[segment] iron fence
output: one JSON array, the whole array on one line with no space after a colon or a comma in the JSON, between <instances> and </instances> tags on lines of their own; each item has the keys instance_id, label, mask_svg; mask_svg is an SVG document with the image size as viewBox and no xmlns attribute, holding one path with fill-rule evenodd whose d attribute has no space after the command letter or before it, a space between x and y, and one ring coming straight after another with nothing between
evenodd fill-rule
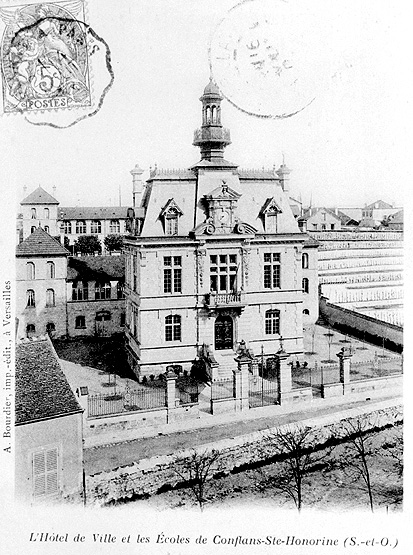
<instances>
[{"instance_id":1,"label":"iron fence","mask_svg":"<svg viewBox=\"0 0 413 555\"><path fill-rule=\"evenodd\" d=\"M376 356L374 359L366 361L356 362L350 362L350 380L354 381L371 378L389 376L403 373L403 361L402 357L398 357Z\"/></svg>"},{"instance_id":2,"label":"iron fence","mask_svg":"<svg viewBox=\"0 0 413 555\"><path fill-rule=\"evenodd\" d=\"M165 388L147 388L132 391L108 394L99 394L88 396L88 413L89 417L101 416L115 414L119 414L132 411L148 410L152 409L161 408L166 406L166 392Z\"/></svg>"},{"instance_id":3,"label":"iron fence","mask_svg":"<svg viewBox=\"0 0 413 555\"><path fill-rule=\"evenodd\" d=\"M254 408L277 404L280 404L279 393L279 386L277 380L271 380L257 376L249 376L249 404L250 408Z\"/></svg>"},{"instance_id":4,"label":"iron fence","mask_svg":"<svg viewBox=\"0 0 413 555\"><path fill-rule=\"evenodd\" d=\"M177 394L177 399L178 397L181 405L197 404L199 399L199 393L198 384L188 384L184 386L182 385L178 388L176 388Z\"/></svg>"},{"instance_id":5,"label":"iron fence","mask_svg":"<svg viewBox=\"0 0 413 555\"><path fill-rule=\"evenodd\" d=\"M231 377L231 379L223 381L217 381L212 383L211 388L211 399L214 400L226 399L235 397L234 386L234 381Z\"/></svg>"}]
</instances>

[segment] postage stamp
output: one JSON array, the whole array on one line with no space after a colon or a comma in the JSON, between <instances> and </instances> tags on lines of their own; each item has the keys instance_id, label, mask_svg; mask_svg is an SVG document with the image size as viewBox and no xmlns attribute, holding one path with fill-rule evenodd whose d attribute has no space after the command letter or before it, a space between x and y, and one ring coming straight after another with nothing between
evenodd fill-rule
<instances>
[{"instance_id":1,"label":"postage stamp","mask_svg":"<svg viewBox=\"0 0 413 555\"><path fill-rule=\"evenodd\" d=\"M89 53L85 23L84 4L82 0L67 0L50 3L34 3L27 5L0 8L0 17L5 26L0 47L2 87L2 99L4 113L22 112L27 113L38 111L61 110L90 106L92 102L89 69Z\"/></svg>"},{"instance_id":2,"label":"postage stamp","mask_svg":"<svg viewBox=\"0 0 413 555\"><path fill-rule=\"evenodd\" d=\"M244 0L231 8L217 24L211 36L209 46L209 60L211 73L224 96L241 111L262 118L285 118L296 114L308 106L314 101L327 68L323 62L316 39L318 35L314 31L316 23L312 19L311 12L306 13L302 5L299 11L293 3L282 0Z\"/></svg>"}]
</instances>

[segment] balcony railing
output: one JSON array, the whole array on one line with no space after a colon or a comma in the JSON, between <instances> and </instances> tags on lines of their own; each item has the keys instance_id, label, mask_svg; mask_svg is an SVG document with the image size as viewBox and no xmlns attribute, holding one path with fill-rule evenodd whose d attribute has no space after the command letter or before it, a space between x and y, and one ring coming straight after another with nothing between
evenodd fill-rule
<instances>
[{"instance_id":1,"label":"balcony railing","mask_svg":"<svg viewBox=\"0 0 413 555\"><path fill-rule=\"evenodd\" d=\"M241 307L245 306L245 294L239 290L235 292L211 292L205 295L205 303L208 308L231 307Z\"/></svg>"}]
</instances>

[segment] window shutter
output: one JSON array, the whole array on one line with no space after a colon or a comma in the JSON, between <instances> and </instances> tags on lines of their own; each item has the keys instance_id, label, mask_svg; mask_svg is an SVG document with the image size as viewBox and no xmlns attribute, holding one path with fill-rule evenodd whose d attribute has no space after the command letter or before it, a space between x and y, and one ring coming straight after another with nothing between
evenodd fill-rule
<instances>
[{"instance_id":1,"label":"window shutter","mask_svg":"<svg viewBox=\"0 0 413 555\"><path fill-rule=\"evenodd\" d=\"M57 448L41 451L40 451L33 454L33 479L34 487L33 485L34 497L54 494L58 492L58 452Z\"/></svg>"}]
</instances>

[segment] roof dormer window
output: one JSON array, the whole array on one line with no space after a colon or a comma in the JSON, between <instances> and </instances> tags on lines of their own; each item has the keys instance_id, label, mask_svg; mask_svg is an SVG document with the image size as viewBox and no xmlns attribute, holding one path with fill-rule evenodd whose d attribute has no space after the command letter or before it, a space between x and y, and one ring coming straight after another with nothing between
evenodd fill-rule
<instances>
[{"instance_id":1,"label":"roof dormer window","mask_svg":"<svg viewBox=\"0 0 413 555\"><path fill-rule=\"evenodd\" d=\"M161 212L160 216L164 221L164 229L166 235L178 235L179 231L179 219L183 214L182 210L178 206L174 200L175 199L169 199L167 203Z\"/></svg>"}]
</instances>

